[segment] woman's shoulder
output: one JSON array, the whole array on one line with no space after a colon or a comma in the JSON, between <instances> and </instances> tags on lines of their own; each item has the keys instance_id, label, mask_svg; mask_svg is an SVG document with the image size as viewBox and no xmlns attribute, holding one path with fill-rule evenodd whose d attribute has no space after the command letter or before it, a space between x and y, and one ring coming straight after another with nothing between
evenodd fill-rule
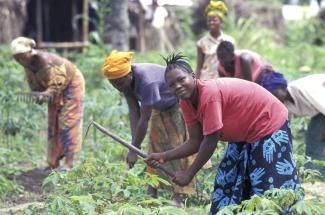
<instances>
[{"instance_id":1,"label":"woman's shoulder","mask_svg":"<svg viewBox=\"0 0 325 215\"><path fill-rule=\"evenodd\" d=\"M230 35L223 33L222 31L221 34L219 38L224 41L228 41L234 44L235 44L235 39Z\"/></svg>"},{"instance_id":2,"label":"woman's shoulder","mask_svg":"<svg viewBox=\"0 0 325 215\"><path fill-rule=\"evenodd\" d=\"M216 80L208 80L198 81L198 86L200 97L203 99L201 100L207 103L213 101L218 100L219 94L220 96L220 91L221 89L218 83L218 79Z\"/></svg>"},{"instance_id":3,"label":"woman's shoulder","mask_svg":"<svg viewBox=\"0 0 325 215\"><path fill-rule=\"evenodd\" d=\"M262 57L256 52L251 50L245 49L237 49L239 50L235 50L235 55L239 55L243 56L241 55L245 56L244 55L248 56L249 55L255 58L256 57Z\"/></svg>"},{"instance_id":4,"label":"woman's shoulder","mask_svg":"<svg viewBox=\"0 0 325 215\"><path fill-rule=\"evenodd\" d=\"M155 83L156 84L162 82L164 82L164 79L165 67L157 64L143 63L139 63L141 64L132 64L132 71L134 75L136 82L142 86L151 84Z\"/></svg>"},{"instance_id":5,"label":"woman's shoulder","mask_svg":"<svg viewBox=\"0 0 325 215\"><path fill-rule=\"evenodd\" d=\"M37 56L43 61L44 61L48 64L58 65L62 65L64 62L65 61L69 61L64 58L52 53L46 51L40 50L37 51Z\"/></svg>"},{"instance_id":6,"label":"woman's shoulder","mask_svg":"<svg viewBox=\"0 0 325 215\"><path fill-rule=\"evenodd\" d=\"M156 77L158 73L159 74L163 75L165 71L166 67L157 64L147 63L139 63L135 64L132 64L132 71L138 76L142 76L144 77L149 76Z\"/></svg>"},{"instance_id":7,"label":"woman's shoulder","mask_svg":"<svg viewBox=\"0 0 325 215\"><path fill-rule=\"evenodd\" d=\"M305 89L314 90L314 89L319 87L319 85L324 92L325 90L325 74L313 74L297 79L293 81L289 82L288 87L298 89Z\"/></svg>"},{"instance_id":8,"label":"woman's shoulder","mask_svg":"<svg viewBox=\"0 0 325 215\"><path fill-rule=\"evenodd\" d=\"M209 42L210 41L209 36L210 35L206 35L202 36L199 40L197 40L196 44L198 45L196 46L201 46L202 45Z\"/></svg>"},{"instance_id":9,"label":"woman's shoulder","mask_svg":"<svg viewBox=\"0 0 325 215\"><path fill-rule=\"evenodd\" d=\"M156 69L165 69L165 67L161 65L152 63L135 63L133 64L132 65L132 69L137 70L143 70L155 68Z\"/></svg>"}]
</instances>

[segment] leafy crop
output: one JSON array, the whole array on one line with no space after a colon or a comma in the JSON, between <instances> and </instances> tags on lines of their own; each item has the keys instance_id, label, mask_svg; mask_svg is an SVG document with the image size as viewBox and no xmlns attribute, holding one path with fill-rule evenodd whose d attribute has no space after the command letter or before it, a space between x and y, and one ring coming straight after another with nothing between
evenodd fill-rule
<instances>
[{"instance_id":1,"label":"leafy crop","mask_svg":"<svg viewBox=\"0 0 325 215\"><path fill-rule=\"evenodd\" d=\"M209 211L210 198L213 188L214 170L222 156L226 143L220 143L212 158L213 168L200 171L197 177L196 193L191 196L183 195L184 208L180 209L173 207L172 192L159 189L159 198L155 199L150 197L146 192L148 184L157 187L160 183L167 184L165 180L147 173L145 165L140 159L133 169L128 170L124 161L127 151L124 147L108 139L96 129L92 129L88 136L84 139L83 148L76 161L76 167L66 173L53 172L44 180L43 187L53 187L44 204L27 208L20 214L125 214L205 214ZM0 47L0 125L0 200L25 192L22 187L14 179L27 169L45 166L46 137L47 133L46 106L19 102L16 98L16 91L29 91L23 69L11 58L8 46ZM274 41L275 33L261 29L258 33L252 24L252 20L241 19L237 22L231 19L231 13L225 27L225 32L235 37L238 48L248 48L258 52L291 80L305 75L300 68L304 66L310 68L311 73L325 71L325 54L324 47L319 47L301 41L310 41L304 31L307 22L298 23L288 26L287 37L283 45ZM101 66L104 59L111 50L110 46L102 44L100 38L97 45L92 45L79 53L72 52L65 55L75 63L84 75L86 82L86 90L84 122L85 127L93 120L105 126L112 132L129 141L131 140L127 106L123 96L112 87L101 73ZM302 201L303 191L298 194L288 190L275 190L268 191L262 196L256 196L238 205L231 205L223 209L219 214L324 214L324 199L312 198ZM294 140L294 151L301 182L313 182L325 179L318 171L306 168L306 164L313 163L324 165L324 161L314 161L304 156L305 151L303 142L303 138L309 118L292 118L292 132ZM134 62L147 62L163 64L161 56L168 53L152 52L148 53L135 53ZM179 50L188 57L191 65L195 67L196 48L194 40L186 40ZM186 24L190 22L190 13L185 13L180 17ZM98 26L99 32L103 31L103 23L99 21ZM189 27L184 24L183 28L189 33ZM99 8L103 14L107 12L105 8ZM106 4L110 1L104 0L101 4ZM92 1L93 7L99 6ZM145 142L142 150L146 150Z\"/></svg>"}]
</instances>

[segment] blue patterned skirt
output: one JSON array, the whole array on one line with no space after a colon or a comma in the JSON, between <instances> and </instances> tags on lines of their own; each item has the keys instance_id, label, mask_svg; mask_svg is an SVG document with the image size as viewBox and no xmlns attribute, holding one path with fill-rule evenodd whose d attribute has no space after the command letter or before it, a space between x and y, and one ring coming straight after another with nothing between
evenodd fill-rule
<instances>
[{"instance_id":1,"label":"blue patterned skirt","mask_svg":"<svg viewBox=\"0 0 325 215\"><path fill-rule=\"evenodd\" d=\"M214 184L214 191L212 197L212 202L210 211L210 215L216 214L222 207L232 204L238 204L242 201L248 199L255 194L262 195L267 190L274 188L287 188L296 189L300 186L293 154L292 142L290 125L287 121L280 129L269 135L259 140L252 144L244 142L229 143L222 160L216 171L216 176Z\"/></svg>"}]
</instances>

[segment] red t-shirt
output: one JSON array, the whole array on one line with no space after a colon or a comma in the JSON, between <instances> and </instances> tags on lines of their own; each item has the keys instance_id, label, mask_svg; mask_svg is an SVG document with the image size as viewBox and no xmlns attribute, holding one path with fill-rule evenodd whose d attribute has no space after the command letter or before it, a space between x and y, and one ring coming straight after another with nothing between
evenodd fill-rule
<instances>
[{"instance_id":1,"label":"red t-shirt","mask_svg":"<svg viewBox=\"0 0 325 215\"><path fill-rule=\"evenodd\" d=\"M244 80L233 78L220 78L216 80L205 81L197 80L197 85L199 94L197 110L196 110L188 100L180 100L180 106L185 122L188 127L198 122L202 125L203 131L203 135L208 135L217 131L221 132L220 140L232 142L247 142L252 143L272 133L282 127L282 126L288 118L288 112L285 106L269 92L257 84Z\"/></svg>"},{"instance_id":2,"label":"red t-shirt","mask_svg":"<svg viewBox=\"0 0 325 215\"><path fill-rule=\"evenodd\" d=\"M247 53L251 55L253 59L252 60L251 64L252 80L254 82L258 82L260 78L260 75L263 69L272 69L272 66L264 61L260 55L254 52L247 50L236 50L235 53L235 72L233 76L227 71L225 69L220 63L218 67L219 74L224 76L225 77L233 77L237 78L244 79L243 72L242 73L241 67L240 58L242 54Z\"/></svg>"}]
</instances>

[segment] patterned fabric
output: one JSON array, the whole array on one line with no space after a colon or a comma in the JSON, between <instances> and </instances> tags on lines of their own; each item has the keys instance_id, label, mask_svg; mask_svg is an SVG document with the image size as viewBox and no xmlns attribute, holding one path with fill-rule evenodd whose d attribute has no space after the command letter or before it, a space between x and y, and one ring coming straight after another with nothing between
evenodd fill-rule
<instances>
[{"instance_id":1,"label":"patterned fabric","mask_svg":"<svg viewBox=\"0 0 325 215\"><path fill-rule=\"evenodd\" d=\"M83 103L85 87L84 84L84 79L80 71L72 63L65 59L49 53L38 51L40 54L48 60L48 64L44 70L35 72L27 70L27 79L31 89L34 91L45 91L54 94L54 102L48 104L48 162L51 167L56 167L60 159L64 157L65 154L77 152L81 148L82 136L83 112Z\"/></svg>"},{"instance_id":2,"label":"patterned fabric","mask_svg":"<svg viewBox=\"0 0 325 215\"><path fill-rule=\"evenodd\" d=\"M178 105L176 105L171 108L165 111L153 110L151 118L150 132L149 139L149 153L156 152L163 152L174 148L184 143L187 138L186 128L183 120L180 114ZM189 167L193 157L189 157L180 160L176 160L169 162L165 162L164 166L175 172L186 169ZM173 188L176 193L194 194L195 190L195 180L193 180L188 186L182 187L173 184ZM163 178L167 179L166 175L162 172L158 170L155 170L149 167L148 170L151 173L156 173Z\"/></svg>"},{"instance_id":3,"label":"patterned fabric","mask_svg":"<svg viewBox=\"0 0 325 215\"><path fill-rule=\"evenodd\" d=\"M229 143L225 155L216 171L216 176L214 184L214 191L212 197L212 203L209 215L216 214L222 207L232 204L239 204L241 201L249 199L252 195L261 195L267 190L274 188L279 188L296 189L300 187L299 180L297 175L296 166L293 156L291 133L289 122L286 122L282 127L271 135L265 137L251 144L245 142L235 143Z\"/></svg>"},{"instance_id":4,"label":"patterned fabric","mask_svg":"<svg viewBox=\"0 0 325 215\"><path fill-rule=\"evenodd\" d=\"M205 12L207 16L213 16L217 14L220 18L222 20L224 20L224 18L228 11L228 9L224 2L220 1L211 0L207 7L205 8Z\"/></svg>"},{"instance_id":5,"label":"patterned fabric","mask_svg":"<svg viewBox=\"0 0 325 215\"><path fill-rule=\"evenodd\" d=\"M221 35L217 38L212 37L210 34L200 39L197 43L197 47L201 49L201 50L204 55L204 59L203 66L201 70L201 75L200 79L204 80L208 80L217 78L218 77L218 73L217 68L219 63L216 52L217 48L220 43L221 42L226 40L231 42L234 43L234 39L230 36L223 33L221 33Z\"/></svg>"},{"instance_id":6,"label":"patterned fabric","mask_svg":"<svg viewBox=\"0 0 325 215\"><path fill-rule=\"evenodd\" d=\"M81 148L82 138L83 114L83 109L84 93L85 89L83 76L78 70L74 77L63 92L61 101L62 103L49 104L48 109L48 162L51 167L55 167L58 163L66 154L78 152Z\"/></svg>"},{"instance_id":7,"label":"patterned fabric","mask_svg":"<svg viewBox=\"0 0 325 215\"><path fill-rule=\"evenodd\" d=\"M56 94L60 95L73 78L78 71L75 65L74 65L69 61L53 54L40 51L36 51L43 57L48 61L48 63L45 69L36 72L26 69L27 78L30 88L34 91L46 91L50 93Z\"/></svg>"}]
</instances>

